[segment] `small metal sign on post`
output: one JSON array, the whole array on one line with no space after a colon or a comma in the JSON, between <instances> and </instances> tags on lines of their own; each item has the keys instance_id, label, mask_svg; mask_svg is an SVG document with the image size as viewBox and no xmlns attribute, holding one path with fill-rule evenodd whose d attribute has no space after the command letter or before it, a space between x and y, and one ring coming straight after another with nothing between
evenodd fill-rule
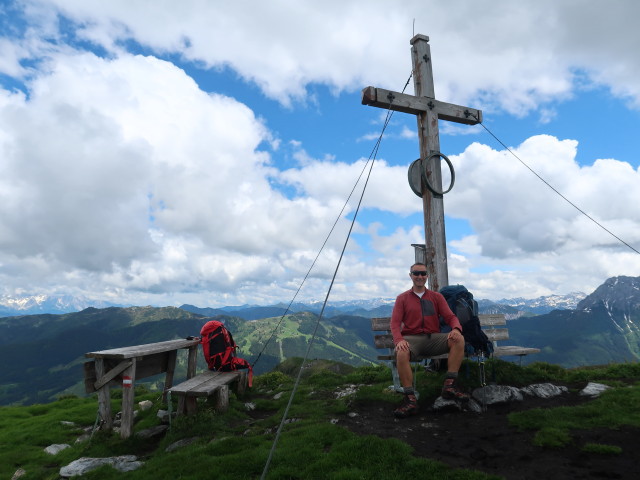
<instances>
[{"instance_id":1,"label":"small metal sign on post","mask_svg":"<svg viewBox=\"0 0 640 480\"><path fill-rule=\"evenodd\" d=\"M425 230L425 262L429 278L429 286L434 291L448 285L448 277L443 195L451 189L455 178L453 168L448 158L440 152L438 119L469 125L474 125L482 122L482 111L436 100L434 90L431 56L428 36L418 34L411 39L415 96L369 86L362 90L362 104L413 114L417 116L418 131L420 148L420 158L412 163L409 170L409 181L411 189L423 198L423 203ZM445 160L451 171L451 183L444 191L442 185L441 160Z\"/></svg>"}]
</instances>

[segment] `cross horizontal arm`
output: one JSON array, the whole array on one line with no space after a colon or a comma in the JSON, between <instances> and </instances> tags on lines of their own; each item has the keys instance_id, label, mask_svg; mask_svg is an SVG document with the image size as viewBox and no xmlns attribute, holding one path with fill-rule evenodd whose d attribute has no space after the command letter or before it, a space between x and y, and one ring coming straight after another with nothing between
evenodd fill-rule
<instances>
[{"instance_id":1,"label":"cross horizontal arm","mask_svg":"<svg viewBox=\"0 0 640 480\"><path fill-rule=\"evenodd\" d=\"M417 115L430 110L435 110L439 119L451 121L458 123L470 125L474 125L482 122L482 111L467 107L439 101L433 98L427 97L420 97L370 86L362 89L362 105L374 106Z\"/></svg>"}]
</instances>

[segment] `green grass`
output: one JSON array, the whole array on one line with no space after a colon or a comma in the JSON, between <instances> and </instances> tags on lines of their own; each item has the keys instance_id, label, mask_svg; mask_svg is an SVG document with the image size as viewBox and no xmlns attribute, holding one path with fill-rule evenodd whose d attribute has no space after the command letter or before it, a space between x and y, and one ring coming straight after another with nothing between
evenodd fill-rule
<instances>
[{"instance_id":1,"label":"green grass","mask_svg":"<svg viewBox=\"0 0 640 480\"><path fill-rule=\"evenodd\" d=\"M534 409L527 411L509 414L510 423L522 430L536 430L535 444L539 446L552 447L562 447L572 442L571 431L580 429L609 428L614 429L624 425L640 427L640 411L637 407L640 403L640 382L630 386L622 386L605 391L600 397L589 402L575 407L562 407L551 409Z\"/></svg>"},{"instance_id":2,"label":"green grass","mask_svg":"<svg viewBox=\"0 0 640 480\"><path fill-rule=\"evenodd\" d=\"M276 370L254 378L254 386L241 399L231 394L229 410L223 414L214 412L208 402L201 402L197 415L174 418L171 429L162 440L143 440L133 436L125 441L113 433L98 431L89 442L75 443L76 438L96 421L97 399L69 397L47 404L18 407L0 407L0 478L10 478L19 467L27 471L23 479L58 480L61 467L80 457L99 457L134 454L145 462L142 468L126 474L127 479L153 479L164 478L187 479L213 478L222 479L258 479L263 472L292 390L299 358L286 361ZM331 418L351 411L368 402L398 403L398 396L389 390L390 372L386 366L345 367L324 361L315 361L305 372L287 417L292 421L284 425L268 471L267 479L404 479L408 478L471 479L497 478L476 471L453 469L435 461L414 457L411 447L397 440L358 435L330 422ZM598 398L576 407L532 410L509 415L509 421L518 428L535 432L533 444L549 448L561 448L575 442L571 432L578 429L617 428L623 425L640 426L640 367L636 364L613 365L594 368L566 370L549 364L534 364L523 367L507 362L492 360L486 364L488 381L494 374L499 383L517 386L548 381L571 382L599 381L613 387ZM136 401L150 400L155 404L151 410L139 413L133 432L159 424L156 414L161 405L158 393L136 390ZM418 371L417 389L424 398L436 398L441 387L443 374L428 374ZM479 384L477 363L467 361L461 371L461 382L471 389ZM581 447L586 453L615 456L622 452L614 445L587 444ZM122 479L122 474L108 466L84 475L86 479ZM179 439L197 437L196 442L172 452L166 452L165 448ZM357 394L338 400L334 392L349 385L358 385ZM72 446L54 456L43 453L46 445L66 443ZM120 410L119 390L115 390L112 401L113 412ZM256 408L250 413L244 405L249 402ZM64 425L64 421L74 422L74 426Z\"/></svg>"},{"instance_id":3,"label":"green grass","mask_svg":"<svg viewBox=\"0 0 640 480\"><path fill-rule=\"evenodd\" d=\"M622 448L618 446L611 445L607 445L591 443L586 443L581 450L585 452L603 455L618 455L622 454Z\"/></svg>"}]
</instances>

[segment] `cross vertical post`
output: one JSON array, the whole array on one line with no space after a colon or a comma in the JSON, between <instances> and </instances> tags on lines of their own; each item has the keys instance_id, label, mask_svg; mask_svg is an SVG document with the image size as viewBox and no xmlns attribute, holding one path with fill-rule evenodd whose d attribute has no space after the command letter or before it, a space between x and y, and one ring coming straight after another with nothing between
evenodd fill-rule
<instances>
[{"instance_id":1,"label":"cross vertical post","mask_svg":"<svg viewBox=\"0 0 640 480\"><path fill-rule=\"evenodd\" d=\"M443 199L443 195L435 195L427 189L423 187L423 205L425 232L425 261L429 279L429 287L437 292L440 288L448 285L448 273ZM438 116L434 109L429 109L417 115L417 122L420 150L420 157L426 162L425 173L431 184L437 191L442 191L442 179L440 158L430 157L434 153L440 152ZM412 50L414 89L415 96L435 98L430 47L428 43L429 38L423 35L417 35L411 40Z\"/></svg>"},{"instance_id":2,"label":"cross vertical post","mask_svg":"<svg viewBox=\"0 0 640 480\"><path fill-rule=\"evenodd\" d=\"M435 100L431 55L428 36L418 34L411 39L414 86L415 96L374 87L366 87L362 92L362 104L415 114L417 118L421 164L424 170L422 174L431 187L427 189L423 180L421 187L423 203L425 234L425 262L429 279L429 289L437 291L448 284L448 276L443 194L434 192L442 192L442 179L438 121L441 119L469 125L473 125L482 122L482 111Z\"/></svg>"}]
</instances>

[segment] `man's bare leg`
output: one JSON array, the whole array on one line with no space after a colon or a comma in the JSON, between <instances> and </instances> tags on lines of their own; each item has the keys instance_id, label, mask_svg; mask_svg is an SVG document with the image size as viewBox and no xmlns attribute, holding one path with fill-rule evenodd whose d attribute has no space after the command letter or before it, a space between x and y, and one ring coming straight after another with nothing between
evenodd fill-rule
<instances>
[{"instance_id":1,"label":"man's bare leg","mask_svg":"<svg viewBox=\"0 0 640 480\"><path fill-rule=\"evenodd\" d=\"M410 363L410 351L398 351L396 354L396 364L400 381L402 387L413 387L413 376Z\"/></svg>"}]
</instances>

